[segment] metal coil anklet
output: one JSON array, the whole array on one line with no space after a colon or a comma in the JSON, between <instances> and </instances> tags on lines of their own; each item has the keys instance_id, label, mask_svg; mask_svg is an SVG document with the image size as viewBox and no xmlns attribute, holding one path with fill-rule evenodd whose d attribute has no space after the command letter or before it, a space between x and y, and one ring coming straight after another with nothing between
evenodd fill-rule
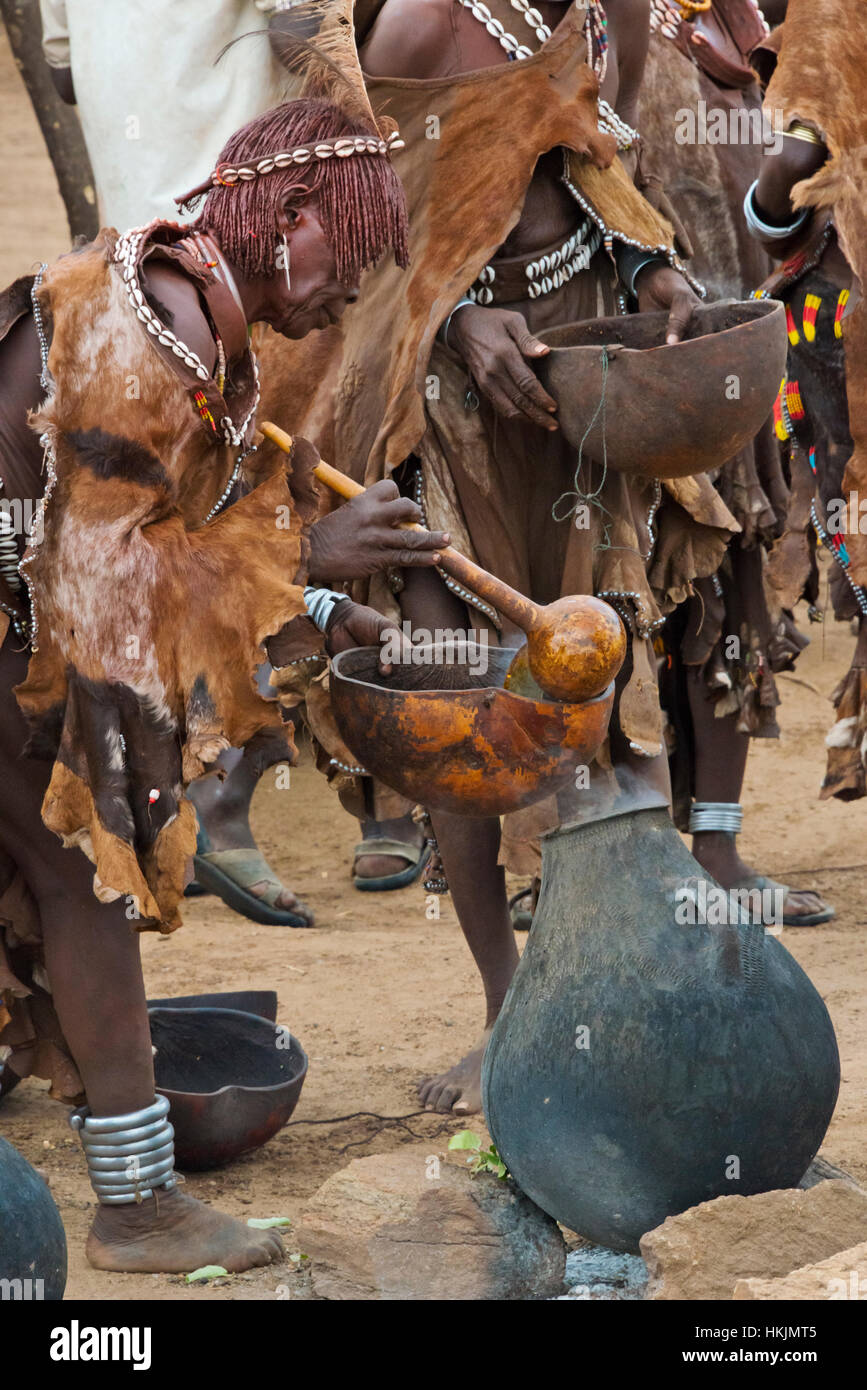
<instances>
[{"instance_id":1,"label":"metal coil anklet","mask_svg":"<svg viewBox=\"0 0 867 1390\"><path fill-rule=\"evenodd\" d=\"M114 1117L93 1117L86 1106L73 1111L69 1119L70 1126L79 1133L85 1153L91 1185L101 1204L110 1205L136 1203L155 1195L157 1190L169 1191L176 1186L177 1179L174 1173L174 1130L168 1120L169 1100L159 1095L151 1105L141 1110Z\"/></svg>"},{"instance_id":2,"label":"metal coil anklet","mask_svg":"<svg viewBox=\"0 0 867 1390\"><path fill-rule=\"evenodd\" d=\"M738 803L709 803L696 801L691 805L688 830L692 834L717 831L730 833L736 835L741 832L743 817L743 807Z\"/></svg>"}]
</instances>

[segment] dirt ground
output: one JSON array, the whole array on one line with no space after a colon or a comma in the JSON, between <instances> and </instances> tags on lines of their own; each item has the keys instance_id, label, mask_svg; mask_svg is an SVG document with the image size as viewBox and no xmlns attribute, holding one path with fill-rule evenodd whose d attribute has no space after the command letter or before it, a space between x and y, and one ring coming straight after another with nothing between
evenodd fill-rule
<instances>
[{"instance_id":1,"label":"dirt ground","mask_svg":"<svg viewBox=\"0 0 867 1390\"><path fill-rule=\"evenodd\" d=\"M427 921L421 886L386 895L359 894L350 886L349 865L358 830L305 759L279 791L267 777L254 800L254 827L266 856L316 912L318 926L312 931L255 927L210 897L188 904L185 927L171 938L144 937L143 956L149 994L156 996L245 988L276 988L280 997L279 1018L300 1038L310 1057L310 1070L294 1120L323 1120L361 1110L401 1116L414 1110L416 1078L454 1062L474 1040L482 1018L481 990L448 898L443 899L440 921ZM838 917L826 927L784 932L783 939L827 1001L836 1028L843 1062L843 1082L838 1107L822 1152L830 1160L867 1181L867 1056L863 1032L867 971L863 942L867 919L865 805L817 802L824 763L823 739L832 717L828 697L848 664L853 642L848 626L831 624L809 630L813 641L793 675L780 678L782 740L756 744L746 776L743 853L758 869L798 886L814 885L837 905ZM49 1100L42 1082L27 1082L0 1109L1 1132L47 1174L69 1236L68 1297L91 1299L266 1299L307 1296L307 1280L292 1261L203 1288L188 1288L169 1276L107 1275L91 1271L82 1254L92 1201L77 1140L73 1142L63 1107ZM259 1152L213 1174L190 1175L186 1190L240 1217L284 1215L296 1221L309 1194L351 1158L412 1141L405 1132L353 1122L290 1126ZM0 206L0 285L66 248L65 220L52 172L0 29L0 121L6 154L3 202ZM424 1115L410 1122L435 1153L465 1122ZM290 1229L286 1248L298 1254Z\"/></svg>"}]
</instances>

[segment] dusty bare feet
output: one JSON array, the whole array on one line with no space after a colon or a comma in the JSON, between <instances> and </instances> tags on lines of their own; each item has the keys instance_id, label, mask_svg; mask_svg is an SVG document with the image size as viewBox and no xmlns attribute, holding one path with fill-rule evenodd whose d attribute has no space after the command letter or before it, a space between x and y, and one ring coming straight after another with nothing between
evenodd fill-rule
<instances>
[{"instance_id":1,"label":"dusty bare feet","mask_svg":"<svg viewBox=\"0 0 867 1390\"><path fill-rule=\"evenodd\" d=\"M188 1273L209 1264L221 1265L230 1273L268 1264L281 1257L284 1247L275 1230L259 1231L249 1227L239 1220L216 1211L175 1188L159 1198L144 1199L140 1204L98 1207L86 1244L87 1259L94 1268L121 1272Z\"/></svg>"},{"instance_id":2,"label":"dusty bare feet","mask_svg":"<svg viewBox=\"0 0 867 1390\"><path fill-rule=\"evenodd\" d=\"M469 1114L481 1111L481 1070L483 1058L491 1030L487 1027L478 1044L450 1070L437 1076L423 1078L419 1084L418 1093L424 1108L444 1113L451 1111L457 1114Z\"/></svg>"}]
</instances>

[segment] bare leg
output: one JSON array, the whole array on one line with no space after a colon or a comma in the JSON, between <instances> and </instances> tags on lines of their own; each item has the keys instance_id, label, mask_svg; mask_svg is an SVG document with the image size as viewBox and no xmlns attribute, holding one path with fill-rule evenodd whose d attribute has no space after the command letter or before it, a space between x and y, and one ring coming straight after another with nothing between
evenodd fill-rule
<instances>
[{"instance_id":1,"label":"bare leg","mask_svg":"<svg viewBox=\"0 0 867 1390\"><path fill-rule=\"evenodd\" d=\"M432 812L431 819L458 918L482 979L486 1008L484 1030L478 1042L453 1068L437 1076L425 1078L418 1087L421 1101L430 1109L468 1113L481 1109L481 1066L486 1045L519 960L507 899L504 870L497 864L500 841L500 821L488 818L469 822L464 817Z\"/></svg>"},{"instance_id":2,"label":"bare leg","mask_svg":"<svg viewBox=\"0 0 867 1390\"><path fill-rule=\"evenodd\" d=\"M422 1081L418 1091L423 1104L432 1109L467 1113L481 1109L481 1064L488 1036L501 1006L519 959L507 902L504 870L497 865L501 831L498 819L473 820L432 811L431 818L455 908L468 945L481 974L486 1003L485 1030L474 1048L449 1071ZM403 613L416 628L466 629L467 612L433 571L409 571L401 598Z\"/></svg>"},{"instance_id":3,"label":"bare leg","mask_svg":"<svg viewBox=\"0 0 867 1390\"><path fill-rule=\"evenodd\" d=\"M227 774L223 780L216 776L208 776L190 787L190 797L214 851L257 848L249 820L252 798L264 770L259 759L240 750L232 749L221 755L220 764ZM283 887L274 904L280 909L294 912L312 922L312 914L290 889ZM267 888L267 882L263 881L250 886L250 892L261 898Z\"/></svg>"},{"instance_id":4,"label":"bare leg","mask_svg":"<svg viewBox=\"0 0 867 1390\"><path fill-rule=\"evenodd\" d=\"M189 793L201 825L209 839L213 850L257 849L249 819L251 803L258 783L270 762L258 749L229 749L220 757L219 763L226 775L222 780L216 776L206 777L191 787ZM287 888L283 887L273 900L273 905L280 910L291 911L313 924L313 913ZM263 662L256 672L257 685L264 697L274 695L267 682L271 667ZM257 897L262 897L268 889L267 880L249 885L248 891Z\"/></svg>"},{"instance_id":5,"label":"bare leg","mask_svg":"<svg viewBox=\"0 0 867 1390\"><path fill-rule=\"evenodd\" d=\"M695 741L695 796L697 801L740 802L749 748L749 737L737 730L735 715L717 719L701 671L692 666L687 673L687 687ZM695 858L724 889L736 887L754 872L738 855L736 835L726 832L710 831L694 834L692 850ZM787 917L814 914L824 906L818 894L811 890L791 891L787 895L785 907Z\"/></svg>"},{"instance_id":6,"label":"bare leg","mask_svg":"<svg viewBox=\"0 0 867 1390\"><path fill-rule=\"evenodd\" d=\"M0 815L0 841L24 874L37 901L43 929L46 969L51 982L56 1012L85 1087L89 1106L96 1116L129 1113L150 1104L155 1094L152 1055L138 938L125 914L125 902L101 905L92 893L93 869L79 849L66 850L42 823L40 809L51 766L19 756L27 734L11 688L24 678L27 658L8 639L0 653L0 772L5 790ZM283 1248L273 1234L256 1232L177 1191L123 1207L99 1207L87 1242L88 1259L98 1268L182 1273L212 1262L236 1271L272 1261Z\"/></svg>"}]
</instances>

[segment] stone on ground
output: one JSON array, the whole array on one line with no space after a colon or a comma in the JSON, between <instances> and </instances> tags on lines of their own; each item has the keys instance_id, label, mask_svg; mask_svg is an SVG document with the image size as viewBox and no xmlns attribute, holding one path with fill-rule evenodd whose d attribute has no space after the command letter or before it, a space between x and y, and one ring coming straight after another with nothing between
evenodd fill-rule
<instances>
[{"instance_id":1,"label":"stone on ground","mask_svg":"<svg viewBox=\"0 0 867 1390\"><path fill-rule=\"evenodd\" d=\"M793 1300L797 1301L840 1300L867 1300L867 1241L822 1261L805 1266L779 1278L773 1279L746 1278L737 1281L733 1296L734 1300Z\"/></svg>"},{"instance_id":2,"label":"stone on ground","mask_svg":"<svg viewBox=\"0 0 867 1390\"><path fill-rule=\"evenodd\" d=\"M522 1300L553 1298L563 1291L565 1243L557 1225L510 1182L489 1175L471 1176L461 1155L437 1152L428 1145L412 1145L393 1152L356 1159L325 1182L306 1207L297 1234L301 1248L310 1256L315 1292L321 1297L337 1300Z\"/></svg>"},{"instance_id":3,"label":"stone on ground","mask_svg":"<svg viewBox=\"0 0 867 1390\"><path fill-rule=\"evenodd\" d=\"M644 1299L647 1281L647 1270L643 1260L638 1256L619 1252L595 1245L583 1245L569 1253L566 1258L565 1284L567 1290L559 1296L561 1301L639 1301Z\"/></svg>"},{"instance_id":4,"label":"stone on ground","mask_svg":"<svg viewBox=\"0 0 867 1390\"><path fill-rule=\"evenodd\" d=\"M813 1161L799 1184L799 1188L806 1189L814 1186L823 1181L835 1179L840 1179L856 1187L861 1186L854 1177L836 1165L821 1157L817 1157Z\"/></svg>"},{"instance_id":5,"label":"stone on ground","mask_svg":"<svg viewBox=\"0 0 867 1390\"><path fill-rule=\"evenodd\" d=\"M843 1180L822 1181L808 1190L786 1189L751 1196L729 1195L703 1203L667 1220L641 1238L640 1246L649 1272L648 1298L662 1300L732 1299L737 1280L777 1278L841 1252L867 1237L867 1193Z\"/></svg>"}]
</instances>

